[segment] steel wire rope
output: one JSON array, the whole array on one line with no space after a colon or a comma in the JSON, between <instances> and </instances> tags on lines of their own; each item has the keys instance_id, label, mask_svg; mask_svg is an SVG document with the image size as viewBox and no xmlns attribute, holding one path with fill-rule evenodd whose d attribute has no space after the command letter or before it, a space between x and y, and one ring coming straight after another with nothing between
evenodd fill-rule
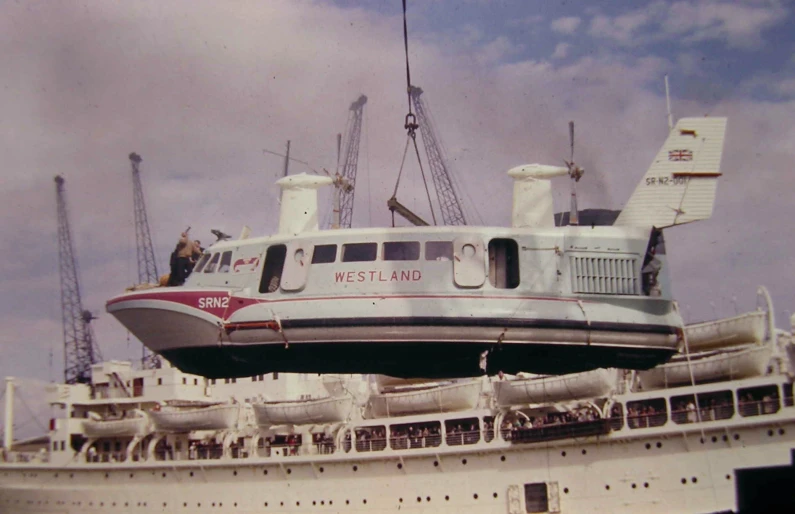
<instances>
[{"instance_id":1,"label":"steel wire rope","mask_svg":"<svg viewBox=\"0 0 795 514\"><path fill-rule=\"evenodd\" d=\"M31 408L25 400L23 395L19 394L18 396L22 405L27 409L29 414L31 415L31 419L36 422L39 428L41 428L44 432L48 432L46 428L38 419L38 418Z\"/></svg>"}]
</instances>

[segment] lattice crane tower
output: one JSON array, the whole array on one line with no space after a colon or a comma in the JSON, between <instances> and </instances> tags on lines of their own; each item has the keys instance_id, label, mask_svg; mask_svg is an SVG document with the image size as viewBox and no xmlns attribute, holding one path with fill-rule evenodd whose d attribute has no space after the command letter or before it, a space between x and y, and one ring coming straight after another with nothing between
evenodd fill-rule
<instances>
[{"instance_id":1,"label":"lattice crane tower","mask_svg":"<svg viewBox=\"0 0 795 514\"><path fill-rule=\"evenodd\" d=\"M431 120L430 112L421 96L423 92L421 88L413 86L409 90L416 113L416 117L420 130L438 199L444 225L466 225L466 219L453 185L443 152Z\"/></svg>"},{"instance_id":2,"label":"lattice crane tower","mask_svg":"<svg viewBox=\"0 0 795 514\"><path fill-rule=\"evenodd\" d=\"M363 113L367 99L366 95L362 95L351 104L348 120L346 125L347 129L345 138L344 155L341 173L341 182L344 186L337 185L335 194L339 194L339 228L351 228L354 201L355 185L356 180Z\"/></svg>"},{"instance_id":3,"label":"lattice crane tower","mask_svg":"<svg viewBox=\"0 0 795 514\"><path fill-rule=\"evenodd\" d=\"M138 283L143 284L148 283L157 284L159 279L147 215L139 169L142 158L135 152L129 154L132 170L135 227L138 270Z\"/></svg>"},{"instance_id":4,"label":"lattice crane tower","mask_svg":"<svg viewBox=\"0 0 795 514\"><path fill-rule=\"evenodd\" d=\"M90 323L95 317L82 307L76 262L68 218L63 177L59 175L55 177L58 227L59 261L64 347L64 379L67 384L90 383L92 365L103 360Z\"/></svg>"}]
</instances>

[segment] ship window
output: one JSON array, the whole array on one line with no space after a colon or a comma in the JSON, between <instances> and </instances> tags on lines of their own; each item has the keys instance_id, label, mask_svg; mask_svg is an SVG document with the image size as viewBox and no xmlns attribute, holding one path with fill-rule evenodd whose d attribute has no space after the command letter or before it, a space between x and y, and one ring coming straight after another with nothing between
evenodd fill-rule
<instances>
[{"instance_id":1,"label":"ship window","mask_svg":"<svg viewBox=\"0 0 795 514\"><path fill-rule=\"evenodd\" d=\"M609 423L612 430L619 430L623 428L623 405L620 403L615 403L611 406L610 413Z\"/></svg>"},{"instance_id":2,"label":"ship window","mask_svg":"<svg viewBox=\"0 0 795 514\"><path fill-rule=\"evenodd\" d=\"M794 403L793 400L793 383L786 383L782 385L784 393L784 406L788 407L792 407Z\"/></svg>"},{"instance_id":3,"label":"ship window","mask_svg":"<svg viewBox=\"0 0 795 514\"><path fill-rule=\"evenodd\" d=\"M201 272L204 267L208 261L210 259L211 255L210 253L205 253L200 259L198 263L196 265L194 271L197 272Z\"/></svg>"},{"instance_id":4,"label":"ship window","mask_svg":"<svg viewBox=\"0 0 795 514\"><path fill-rule=\"evenodd\" d=\"M516 288L519 284L519 273L518 246L515 240L511 239L492 239L489 243L488 251L489 261L489 278L491 285L497 288L510 289Z\"/></svg>"},{"instance_id":5,"label":"ship window","mask_svg":"<svg viewBox=\"0 0 795 514\"><path fill-rule=\"evenodd\" d=\"M222 254L220 265L218 269L218 273L229 273L230 269L232 257L232 251L227 251Z\"/></svg>"},{"instance_id":6,"label":"ship window","mask_svg":"<svg viewBox=\"0 0 795 514\"><path fill-rule=\"evenodd\" d=\"M629 428L633 429L655 427L663 426L667 420L667 408L665 399L660 398L646 400L627 402L627 417Z\"/></svg>"},{"instance_id":7,"label":"ship window","mask_svg":"<svg viewBox=\"0 0 795 514\"><path fill-rule=\"evenodd\" d=\"M60 449L61 451L65 451L65 441L60 441Z\"/></svg>"},{"instance_id":8,"label":"ship window","mask_svg":"<svg viewBox=\"0 0 795 514\"><path fill-rule=\"evenodd\" d=\"M483 418L484 427L483 431L484 437L484 442L489 442L493 440L495 435L494 430L494 417L488 416Z\"/></svg>"},{"instance_id":9,"label":"ship window","mask_svg":"<svg viewBox=\"0 0 795 514\"><path fill-rule=\"evenodd\" d=\"M448 446L472 444L479 442L480 438L479 420L476 418L469 418L465 419L446 420L445 423L446 438L445 439Z\"/></svg>"},{"instance_id":10,"label":"ship window","mask_svg":"<svg viewBox=\"0 0 795 514\"><path fill-rule=\"evenodd\" d=\"M774 385L747 388L737 390L739 412L744 417L772 414L778 412L780 408L778 387Z\"/></svg>"},{"instance_id":11,"label":"ship window","mask_svg":"<svg viewBox=\"0 0 795 514\"><path fill-rule=\"evenodd\" d=\"M524 485L526 513L542 513L549 512L547 484L543 482L541 483L532 483Z\"/></svg>"},{"instance_id":12,"label":"ship window","mask_svg":"<svg viewBox=\"0 0 795 514\"><path fill-rule=\"evenodd\" d=\"M213 254L212 258L204 270L204 273L214 273L216 269L218 262L220 258L220 253L217 253Z\"/></svg>"},{"instance_id":13,"label":"ship window","mask_svg":"<svg viewBox=\"0 0 795 514\"><path fill-rule=\"evenodd\" d=\"M278 372L273 372L272 375L272 379L274 380L278 380L279 376Z\"/></svg>"},{"instance_id":14,"label":"ship window","mask_svg":"<svg viewBox=\"0 0 795 514\"><path fill-rule=\"evenodd\" d=\"M432 261L451 261L453 257L453 245L452 241L429 241L425 243L425 260Z\"/></svg>"},{"instance_id":15,"label":"ship window","mask_svg":"<svg viewBox=\"0 0 795 514\"><path fill-rule=\"evenodd\" d=\"M383 260L388 261L414 261L419 259L420 251L420 246L419 242L404 242L385 242L383 245Z\"/></svg>"},{"instance_id":16,"label":"ship window","mask_svg":"<svg viewBox=\"0 0 795 514\"><path fill-rule=\"evenodd\" d=\"M259 289L259 293L271 293L277 291L280 283L286 255L286 245L275 245L269 247L266 253L265 263Z\"/></svg>"},{"instance_id":17,"label":"ship window","mask_svg":"<svg viewBox=\"0 0 795 514\"><path fill-rule=\"evenodd\" d=\"M342 262L359 262L376 261L378 243L353 243L351 244L344 244L342 248Z\"/></svg>"},{"instance_id":18,"label":"ship window","mask_svg":"<svg viewBox=\"0 0 795 514\"><path fill-rule=\"evenodd\" d=\"M331 263L336 262L337 246L338 245L333 244L329 245L316 245L313 251L312 264Z\"/></svg>"},{"instance_id":19,"label":"ship window","mask_svg":"<svg viewBox=\"0 0 795 514\"><path fill-rule=\"evenodd\" d=\"M58 441L53 441L52 445L53 447L53 451L58 451Z\"/></svg>"},{"instance_id":20,"label":"ship window","mask_svg":"<svg viewBox=\"0 0 795 514\"><path fill-rule=\"evenodd\" d=\"M692 394L672 397L670 401L671 411L671 419L678 424L684 424L697 422L730 419L734 414L733 396L731 391L722 391L698 394L695 398Z\"/></svg>"},{"instance_id":21,"label":"ship window","mask_svg":"<svg viewBox=\"0 0 795 514\"><path fill-rule=\"evenodd\" d=\"M163 384L163 380L162 378L158 378L158 382L157 380L158 385L162 385Z\"/></svg>"},{"instance_id":22,"label":"ship window","mask_svg":"<svg viewBox=\"0 0 795 514\"><path fill-rule=\"evenodd\" d=\"M187 383L187 377L183 377L182 380L183 385L186 385Z\"/></svg>"},{"instance_id":23,"label":"ship window","mask_svg":"<svg viewBox=\"0 0 795 514\"><path fill-rule=\"evenodd\" d=\"M441 424L438 422L410 423L390 426L390 446L394 449L408 449L434 447L440 446L441 442Z\"/></svg>"},{"instance_id":24,"label":"ship window","mask_svg":"<svg viewBox=\"0 0 795 514\"><path fill-rule=\"evenodd\" d=\"M379 451L386 449L386 430L384 426L375 426L373 427L363 427L355 429L356 441L356 449L358 452Z\"/></svg>"}]
</instances>

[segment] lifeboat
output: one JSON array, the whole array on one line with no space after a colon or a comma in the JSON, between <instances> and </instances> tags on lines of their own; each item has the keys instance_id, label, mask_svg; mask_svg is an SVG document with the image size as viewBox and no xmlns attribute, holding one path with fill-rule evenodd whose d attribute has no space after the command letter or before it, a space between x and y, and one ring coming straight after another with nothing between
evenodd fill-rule
<instances>
[{"instance_id":1,"label":"lifeboat","mask_svg":"<svg viewBox=\"0 0 795 514\"><path fill-rule=\"evenodd\" d=\"M198 404L194 402L184 403L176 403L170 402L148 412L157 431L177 433L204 430L221 430L234 428L238 420L240 409L240 404Z\"/></svg>"},{"instance_id":2,"label":"lifeboat","mask_svg":"<svg viewBox=\"0 0 795 514\"><path fill-rule=\"evenodd\" d=\"M217 242L204 253L184 285L126 292L107 301L107 310L148 347L184 371L212 378L243 377L273 372L383 374L402 378L421 377L436 379L503 373L565 374L601 368L650 369L678 352L683 340L683 323L671 296L661 228L707 218L711 212L723 140L725 118L682 118L613 226L555 226L549 177L569 174L570 169L533 164L511 169L514 185L512 227L447 226L322 230L318 226L317 188L332 184L331 178L296 174L278 180L282 195L278 233L271 236ZM669 162L667 150L682 144L689 162ZM704 196L685 196L687 182L703 182ZM681 134L699 132L699 145ZM651 187L664 177L669 187ZM680 213L667 205L680 205Z\"/></svg>"},{"instance_id":3,"label":"lifeboat","mask_svg":"<svg viewBox=\"0 0 795 514\"><path fill-rule=\"evenodd\" d=\"M83 427L86 437L91 438L126 437L143 436L150 432L150 420L142 411L134 410L129 412L123 417L103 417L93 412L89 413L89 418L83 421Z\"/></svg>"},{"instance_id":4,"label":"lifeboat","mask_svg":"<svg viewBox=\"0 0 795 514\"><path fill-rule=\"evenodd\" d=\"M495 395L500 406L508 406L526 404L552 403L605 396L615 388L618 374L617 369L598 369L585 372L555 376L542 376L522 377L494 382Z\"/></svg>"},{"instance_id":5,"label":"lifeboat","mask_svg":"<svg viewBox=\"0 0 795 514\"><path fill-rule=\"evenodd\" d=\"M688 357L683 355L675 357L668 363L646 371L639 372L638 376L642 387L647 390L685 385L711 382L725 380L733 380L763 375L766 371L773 352L773 346L769 344L763 345L752 345L744 347L692 354Z\"/></svg>"},{"instance_id":6,"label":"lifeboat","mask_svg":"<svg viewBox=\"0 0 795 514\"><path fill-rule=\"evenodd\" d=\"M472 409L477 406L483 387L483 382L478 379L445 385L427 385L402 388L398 390L371 395L370 400L371 413L376 417L385 417L436 412L440 413Z\"/></svg>"},{"instance_id":7,"label":"lifeboat","mask_svg":"<svg viewBox=\"0 0 795 514\"><path fill-rule=\"evenodd\" d=\"M764 341L768 320L768 314L763 311L755 311L728 318L689 325L685 326L685 332L689 350L693 352L712 350L723 347L750 344L759 344Z\"/></svg>"},{"instance_id":8,"label":"lifeboat","mask_svg":"<svg viewBox=\"0 0 795 514\"><path fill-rule=\"evenodd\" d=\"M343 396L339 397L332 397L291 401L269 401L252 403L257 423L261 427L266 428L278 425L298 425L332 423L345 421L350 418L354 408L354 398L350 396Z\"/></svg>"}]
</instances>

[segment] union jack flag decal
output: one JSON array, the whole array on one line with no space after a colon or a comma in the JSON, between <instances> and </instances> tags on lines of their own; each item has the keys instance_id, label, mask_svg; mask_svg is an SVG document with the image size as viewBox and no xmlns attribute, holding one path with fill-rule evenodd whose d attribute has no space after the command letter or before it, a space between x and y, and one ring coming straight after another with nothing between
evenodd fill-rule
<instances>
[{"instance_id":1,"label":"union jack flag decal","mask_svg":"<svg viewBox=\"0 0 795 514\"><path fill-rule=\"evenodd\" d=\"M669 161L692 161L693 157L693 151L684 149L686 150L673 150L669 151Z\"/></svg>"}]
</instances>

